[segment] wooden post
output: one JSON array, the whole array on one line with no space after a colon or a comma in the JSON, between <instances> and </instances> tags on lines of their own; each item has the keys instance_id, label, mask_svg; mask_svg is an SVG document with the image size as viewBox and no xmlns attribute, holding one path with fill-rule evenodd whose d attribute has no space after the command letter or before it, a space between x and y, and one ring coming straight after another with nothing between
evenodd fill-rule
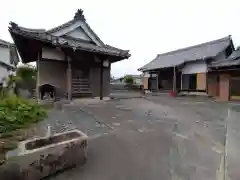
<instances>
[{"instance_id":1,"label":"wooden post","mask_svg":"<svg viewBox=\"0 0 240 180\"><path fill-rule=\"evenodd\" d=\"M150 83L148 84L150 84L149 89L150 92L152 92L152 74L153 73L149 72L150 75L149 80Z\"/></svg>"},{"instance_id":2,"label":"wooden post","mask_svg":"<svg viewBox=\"0 0 240 180\"><path fill-rule=\"evenodd\" d=\"M40 83L40 66L41 52L38 52L36 64L37 73L36 88L36 97L38 103L41 98L39 89Z\"/></svg>"},{"instance_id":3,"label":"wooden post","mask_svg":"<svg viewBox=\"0 0 240 180\"><path fill-rule=\"evenodd\" d=\"M181 91L183 88L183 75L181 71Z\"/></svg>"},{"instance_id":4,"label":"wooden post","mask_svg":"<svg viewBox=\"0 0 240 180\"><path fill-rule=\"evenodd\" d=\"M158 85L159 81L158 79L159 73L160 72L157 72L156 77L156 81L157 87L156 88L158 92L159 90L159 83Z\"/></svg>"},{"instance_id":5,"label":"wooden post","mask_svg":"<svg viewBox=\"0 0 240 180\"><path fill-rule=\"evenodd\" d=\"M103 60L101 59L100 73L100 100L103 100Z\"/></svg>"},{"instance_id":6,"label":"wooden post","mask_svg":"<svg viewBox=\"0 0 240 180\"><path fill-rule=\"evenodd\" d=\"M67 86L68 98L67 96L68 101L71 101L72 99L72 75L71 60L66 56L68 55L65 55L65 59L66 59L68 64L67 71Z\"/></svg>"},{"instance_id":7,"label":"wooden post","mask_svg":"<svg viewBox=\"0 0 240 180\"><path fill-rule=\"evenodd\" d=\"M176 69L174 65L173 70L173 92L176 92Z\"/></svg>"}]
</instances>

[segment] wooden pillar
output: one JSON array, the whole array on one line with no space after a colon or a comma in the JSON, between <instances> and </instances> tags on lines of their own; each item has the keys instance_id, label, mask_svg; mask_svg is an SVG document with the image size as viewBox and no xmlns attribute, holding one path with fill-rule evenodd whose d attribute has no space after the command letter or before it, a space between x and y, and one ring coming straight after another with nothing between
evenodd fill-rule
<instances>
[{"instance_id":1,"label":"wooden pillar","mask_svg":"<svg viewBox=\"0 0 240 180\"><path fill-rule=\"evenodd\" d=\"M183 88L183 75L181 71L181 91Z\"/></svg>"},{"instance_id":2,"label":"wooden pillar","mask_svg":"<svg viewBox=\"0 0 240 180\"><path fill-rule=\"evenodd\" d=\"M158 79L159 73L160 72L157 72L156 77L156 81L157 87L156 88L158 92L159 90L159 83L158 85L159 81Z\"/></svg>"},{"instance_id":3,"label":"wooden pillar","mask_svg":"<svg viewBox=\"0 0 240 180\"><path fill-rule=\"evenodd\" d=\"M103 100L103 60L101 59L100 63L101 61L100 65L101 63L100 68L100 100Z\"/></svg>"},{"instance_id":4,"label":"wooden pillar","mask_svg":"<svg viewBox=\"0 0 240 180\"><path fill-rule=\"evenodd\" d=\"M38 102L39 102L39 101L41 98L39 89L40 83L40 62L42 54L40 50L38 53L36 64L37 73L36 88L36 98Z\"/></svg>"},{"instance_id":5,"label":"wooden pillar","mask_svg":"<svg viewBox=\"0 0 240 180\"><path fill-rule=\"evenodd\" d=\"M173 70L173 92L176 92L176 67L174 65Z\"/></svg>"},{"instance_id":6,"label":"wooden pillar","mask_svg":"<svg viewBox=\"0 0 240 180\"><path fill-rule=\"evenodd\" d=\"M152 74L153 73L149 72L150 76L149 79L150 83L148 84L150 84L149 89L150 92L152 92Z\"/></svg>"},{"instance_id":7,"label":"wooden pillar","mask_svg":"<svg viewBox=\"0 0 240 180\"><path fill-rule=\"evenodd\" d=\"M67 97L68 101L71 101L72 99L72 71L71 62L70 58L67 57L67 55L65 55L65 60L66 58L68 66L67 69L67 91L68 95Z\"/></svg>"}]
</instances>

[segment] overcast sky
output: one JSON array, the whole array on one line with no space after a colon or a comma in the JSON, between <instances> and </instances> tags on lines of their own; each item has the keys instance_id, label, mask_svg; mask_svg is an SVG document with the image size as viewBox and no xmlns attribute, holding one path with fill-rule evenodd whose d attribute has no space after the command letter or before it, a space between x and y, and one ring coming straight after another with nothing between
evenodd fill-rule
<instances>
[{"instance_id":1,"label":"overcast sky","mask_svg":"<svg viewBox=\"0 0 240 180\"><path fill-rule=\"evenodd\" d=\"M240 8L240 0L137 0L69 0L65 1L59 0L9 0L1 2L0 21L0 38L8 41L12 41L7 28L10 21L13 21L24 27L33 28L43 28L48 29L59 25L73 18L74 14L78 8L82 8L87 21L91 27L98 35L104 43L109 44L124 49L129 49L132 55L130 59L113 64L112 69L112 75L118 77L127 74L134 74L139 73L137 69L154 58L157 54L188 46L224 37L231 34L235 45L236 46L240 45L240 24L239 20Z\"/></svg>"}]
</instances>

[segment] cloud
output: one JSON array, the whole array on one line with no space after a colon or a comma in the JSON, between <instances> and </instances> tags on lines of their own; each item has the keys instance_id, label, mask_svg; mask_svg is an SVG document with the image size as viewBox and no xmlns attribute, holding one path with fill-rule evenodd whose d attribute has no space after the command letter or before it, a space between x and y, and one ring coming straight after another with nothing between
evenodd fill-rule
<instances>
[{"instance_id":1,"label":"cloud","mask_svg":"<svg viewBox=\"0 0 240 180\"><path fill-rule=\"evenodd\" d=\"M48 29L63 23L67 21L73 17L76 9L82 8L89 24L105 43L124 49L129 49L132 55L130 59L112 64L112 74L117 77L127 74L131 74L138 73L137 69L154 58L157 54L176 49L220 38L231 34L235 45L239 45L240 41L240 26L237 20L240 5L240 1L234 0L223 1L219 0L203 0L199 1L183 0L161 0L157 1L155 0L137 1L117 0L113 1L109 0L103 0L99 1L95 0L74 0L62 1L50 0L52 1L43 0L39 1L25 0L20 1L16 0L2 2L0 14L0 38L12 41L8 31L8 25L9 21L14 21L23 26L31 28L44 28Z\"/></svg>"}]
</instances>

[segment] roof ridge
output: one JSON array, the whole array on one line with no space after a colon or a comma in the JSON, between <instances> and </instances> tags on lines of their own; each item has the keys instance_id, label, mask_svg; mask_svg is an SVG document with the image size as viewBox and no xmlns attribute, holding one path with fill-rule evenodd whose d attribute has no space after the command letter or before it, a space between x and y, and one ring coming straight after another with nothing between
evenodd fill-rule
<instances>
[{"instance_id":1,"label":"roof ridge","mask_svg":"<svg viewBox=\"0 0 240 180\"><path fill-rule=\"evenodd\" d=\"M199 47L210 44L214 44L219 42L227 40L231 40L231 35L227 36L226 37L214 40L203 43L198 44L191 46L190 46L183 48L178 49L164 53L156 55L158 56L153 60L157 59L157 57L164 55L170 54L182 51L188 50L194 48Z\"/></svg>"}]
</instances>

